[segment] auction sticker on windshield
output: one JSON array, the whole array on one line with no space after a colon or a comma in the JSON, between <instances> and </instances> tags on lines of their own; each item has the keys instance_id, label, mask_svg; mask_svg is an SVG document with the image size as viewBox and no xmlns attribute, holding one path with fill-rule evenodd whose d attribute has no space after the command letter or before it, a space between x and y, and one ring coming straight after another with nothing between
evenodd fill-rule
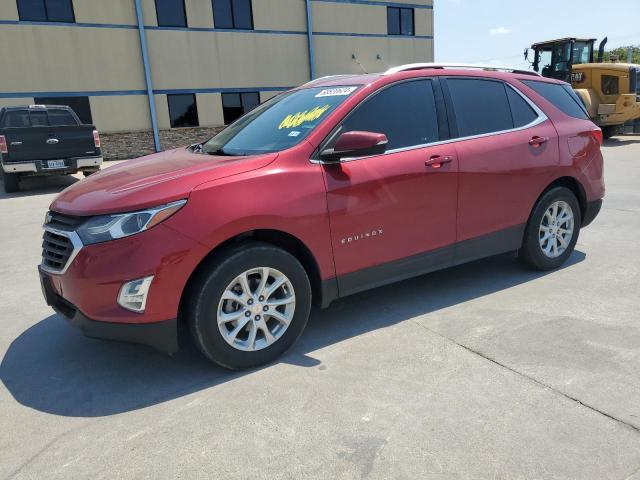
<instances>
[{"instance_id":1,"label":"auction sticker on windshield","mask_svg":"<svg viewBox=\"0 0 640 480\"><path fill-rule=\"evenodd\" d=\"M347 96L358 88L355 86L350 87L340 87L325 89L321 91L315 95L316 98L334 96Z\"/></svg>"},{"instance_id":2,"label":"auction sticker on windshield","mask_svg":"<svg viewBox=\"0 0 640 480\"><path fill-rule=\"evenodd\" d=\"M278 129L298 127L304 123L312 122L320 118L325 112L331 108L331 105L327 104L321 107L316 106L312 109L299 112L287 115L282 121L278 127Z\"/></svg>"}]
</instances>

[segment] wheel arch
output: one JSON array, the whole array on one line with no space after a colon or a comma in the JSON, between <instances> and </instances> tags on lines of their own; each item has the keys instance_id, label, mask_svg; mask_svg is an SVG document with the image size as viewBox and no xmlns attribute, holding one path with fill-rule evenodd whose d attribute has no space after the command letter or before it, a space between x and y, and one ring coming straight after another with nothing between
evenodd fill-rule
<instances>
[{"instance_id":1,"label":"wheel arch","mask_svg":"<svg viewBox=\"0 0 640 480\"><path fill-rule=\"evenodd\" d=\"M546 192L555 187L562 186L569 189L575 195L580 207L581 221L584 221L587 208L587 200L586 191L581 183L574 177L568 176L564 176L556 179L547 185L534 202L530 210L530 217L539 201Z\"/></svg>"},{"instance_id":2,"label":"wheel arch","mask_svg":"<svg viewBox=\"0 0 640 480\"><path fill-rule=\"evenodd\" d=\"M179 310L179 318L184 310L186 300L194 280L203 270L207 268L208 264L224 254L231 249L245 242L256 241L270 244L286 251L295 257L302 265L308 275L311 286L313 304L324 307L337 297L337 286L334 290L333 282L323 282L320 272L320 268L314 255L304 242L292 234L280 230L266 229L256 229L238 234L224 241L212 249L199 263L191 274L185 285L181 296Z\"/></svg>"}]
</instances>

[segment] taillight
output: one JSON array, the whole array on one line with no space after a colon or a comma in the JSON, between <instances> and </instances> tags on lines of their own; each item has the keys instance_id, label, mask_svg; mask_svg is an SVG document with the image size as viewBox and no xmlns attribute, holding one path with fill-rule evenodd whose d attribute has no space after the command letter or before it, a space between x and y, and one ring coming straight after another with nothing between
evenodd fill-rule
<instances>
[{"instance_id":1,"label":"taillight","mask_svg":"<svg viewBox=\"0 0 640 480\"><path fill-rule=\"evenodd\" d=\"M598 143L600 145L604 144L603 143L603 134L601 129L596 127L596 128L591 131L591 133L593 137Z\"/></svg>"},{"instance_id":2,"label":"taillight","mask_svg":"<svg viewBox=\"0 0 640 480\"><path fill-rule=\"evenodd\" d=\"M0 153L8 153L8 149L5 136L4 135L0 135Z\"/></svg>"},{"instance_id":3,"label":"taillight","mask_svg":"<svg viewBox=\"0 0 640 480\"><path fill-rule=\"evenodd\" d=\"M97 130L94 130L93 133L94 142L95 148L99 148L101 147L101 143L99 134Z\"/></svg>"}]
</instances>

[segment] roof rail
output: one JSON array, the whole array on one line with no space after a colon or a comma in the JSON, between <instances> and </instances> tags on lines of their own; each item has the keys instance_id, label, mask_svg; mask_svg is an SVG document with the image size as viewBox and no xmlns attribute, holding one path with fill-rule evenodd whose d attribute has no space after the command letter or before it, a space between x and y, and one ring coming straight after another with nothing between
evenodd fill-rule
<instances>
[{"instance_id":1,"label":"roof rail","mask_svg":"<svg viewBox=\"0 0 640 480\"><path fill-rule=\"evenodd\" d=\"M477 69L489 71L501 71L536 76L540 76L540 74L533 71L509 67L490 65L472 64L450 63L412 63L393 67L388 69L384 74L391 74L406 71L428 69L444 69L448 68L467 69Z\"/></svg>"}]
</instances>

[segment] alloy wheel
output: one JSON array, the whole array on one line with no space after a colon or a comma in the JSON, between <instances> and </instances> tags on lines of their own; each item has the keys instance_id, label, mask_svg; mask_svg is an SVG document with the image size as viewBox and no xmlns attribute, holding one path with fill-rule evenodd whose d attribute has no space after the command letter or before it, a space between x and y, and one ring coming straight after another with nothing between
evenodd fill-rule
<instances>
[{"instance_id":1,"label":"alloy wheel","mask_svg":"<svg viewBox=\"0 0 640 480\"><path fill-rule=\"evenodd\" d=\"M285 332L293 319L295 310L295 293L291 282L283 273L275 269L267 267L258 267L246 271L237 276L225 289L217 309L217 323L221 334L227 343L238 350L247 351L257 351L268 347L277 341Z\"/></svg>"},{"instance_id":2,"label":"alloy wheel","mask_svg":"<svg viewBox=\"0 0 640 480\"><path fill-rule=\"evenodd\" d=\"M570 245L574 232L574 215L571 207L566 201L556 201L549 206L543 216L539 228L539 244L543 254L549 258L556 258L563 254Z\"/></svg>"}]
</instances>

